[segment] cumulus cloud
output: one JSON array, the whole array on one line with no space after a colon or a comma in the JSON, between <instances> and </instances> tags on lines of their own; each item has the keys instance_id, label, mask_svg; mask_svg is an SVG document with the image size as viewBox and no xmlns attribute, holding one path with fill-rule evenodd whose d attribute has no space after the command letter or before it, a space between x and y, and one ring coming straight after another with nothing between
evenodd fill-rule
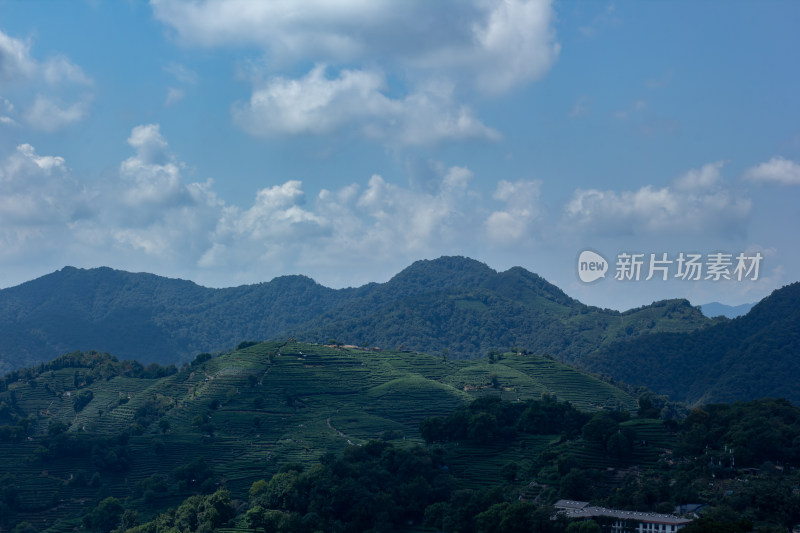
<instances>
[{"instance_id":1,"label":"cumulus cloud","mask_svg":"<svg viewBox=\"0 0 800 533\"><path fill-rule=\"evenodd\" d=\"M224 240L230 237L237 238L244 238L250 241L263 242L282 242L315 235L325 226L325 221L315 214L303 208L305 197L300 180L290 180L283 184L261 189L257 193L253 206L243 211L235 207L230 207L226 209L214 234L214 238Z\"/></svg>"},{"instance_id":2,"label":"cumulus cloud","mask_svg":"<svg viewBox=\"0 0 800 533\"><path fill-rule=\"evenodd\" d=\"M747 170L744 174L745 179L760 182L777 183L783 185L800 185L800 164L777 155L768 161Z\"/></svg>"},{"instance_id":3,"label":"cumulus cloud","mask_svg":"<svg viewBox=\"0 0 800 533\"><path fill-rule=\"evenodd\" d=\"M492 93L502 92L542 76L557 58L560 49L552 26L554 15L550 0L477 0L466 2L456 0L395 2L388 0L351 0L336 3L312 0L299 4L295 2L250 2L246 0L210 0L195 2L180 0L152 0L155 17L173 28L184 43L197 46L258 45L267 51L271 62L280 64L308 60L337 63L368 62L384 58L398 67L446 72L465 79L481 90Z\"/></svg>"},{"instance_id":4,"label":"cumulus cloud","mask_svg":"<svg viewBox=\"0 0 800 533\"><path fill-rule=\"evenodd\" d=\"M532 223L539 218L541 213L540 198L541 181L529 181L523 180L512 182L500 180L492 197L507 204L505 209L495 211L490 214L485 223L487 234L493 243L507 244L520 241L531 236Z\"/></svg>"},{"instance_id":5,"label":"cumulus cloud","mask_svg":"<svg viewBox=\"0 0 800 533\"><path fill-rule=\"evenodd\" d=\"M436 68L454 67L472 72L477 87L484 92L498 94L538 78L548 71L560 52L560 46L555 39L555 32L550 25L555 17L550 2L537 0L529 1L508 0L492 3L483 20L473 22L471 43L460 43L456 47L433 52L426 59Z\"/></svg>"},{"instance_id":6,"label":"cumulus cloud","mask_svg":"<svg viewBox=\"0 0 800 533\"><path fill-rule=\"evenodd\" d=\"M80 218L88 205L89 195L70 175L63 158L38 154L32 145L22 144L12 153L0 161L0 244L0 258L6 260L23 253L44 254L58 244L69 224Z\"/></svg>"},{"instance_id":7,"label":"cumulus cloud","mask_svg":"<svg viewBox=\"0 0 800 533\"><path fill-rule=\"evenodd\" d=\"M716 162L690 171L674 180L672 184L660 188L648 185L635 190L620 191L591 189L575 191L572 198L565 208L565 220L572 226L587 232L607 235L620 234L651 233L702 228L706 232L741 233L753 205L749 199L738 196L721 182L720 171L724 163Z\"/></svg>"},{"instance_id":8,"label":"cumulus cloud","mask_svg":"<svg viewBox=\"0 0 800 533\"><path fill-rule=\"evenodd\" d=\"M327 78L325 65L317 65L306 75L300 79L271 78L254 91L249 102L236 104L233 111L235 120L246 130L252 134L269 136L287 134L323 134L352 126L366 136L393 143L406 144L427 144L445 140L471 138L499 139L499 133L481 123L466 106L457 106L452 100L452 86L445 84L432 84L401 99L393 99L383 94L387 87L385 77L380 71L342 70L336 78Z\"/></svg>"},{"instance_id":9,"label":"cumulus cloud","mask_svg":"<svg viewBox=\"0 0 800 533\"><path fill-rule=\"evenodd\" d=\"M721 179L721 171L724 165L723 160L718 162L710 163L705 165L699 169L691 169L683 175L674 180L674 188L685 191L706 190L712 189L720 183Z\"/></svg>"},{"instance_id":10,"label":"cumulus cloud","mask_svg":"<svg viewBox=\"0 0 800 533\"><path fill-rule=\"evenodd\" d=\"M256 76L250 101L237 103L231 108L236 122L250 134L266 136L327 133L352 127L373 140L394 145L424 145L445 140L498 139L501 134L480 122L469 105L458 103L476 91L496 96L540 78L550 69L560 51L553 26L554 14L550 0L458 0L393 2L388 0L329 2L314 0L301 3L283 2L152 0L155 17L175 30L180 41L190 46L258 46L264 51L264 74ZM298 66L312 63L318 65L303 77L295 77ZM326 65L338 73L328 78Z\"/></svg>"},{"instance_id":11,"label":"cumulus cloud","mask_svg":"<svg viewBox=\"0 0 800 533\"><path fill-rule=\"evenodd\" d=\"M120 167L120 175L127 185L123 195L124 201L133 207L143 208L148 205L158 207L185 203L191 199L187 189L181 182L181 164L168 152L168 144L161 134L159 125L150 124L134 127L127 143L137 151L135 155L123 161Z\"/></svg>"},{"instance_id":12,"label":"cumulus cloud","mask_svg":"<svg viewBox=\"0 0 800 533\"><path fill-rule=\"evenodd\" d=\"M31 56L31 43L16 39L0 31L0 88L6 93L3 99L5 114L0 117L0 124L17 124L22 123L34 129L52 132L81 120L87 115L92 98L92 81L81 68L62 55L57 55L42 61Z\"/></svg>"}]
</instances>

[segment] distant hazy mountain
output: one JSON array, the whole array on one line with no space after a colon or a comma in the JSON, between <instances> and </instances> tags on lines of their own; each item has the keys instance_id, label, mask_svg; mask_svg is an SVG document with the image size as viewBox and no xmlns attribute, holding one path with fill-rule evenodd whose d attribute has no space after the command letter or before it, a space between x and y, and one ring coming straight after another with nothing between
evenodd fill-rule
<instances>
[{"instance_id":1,"label":"distant hazy mountain","mask_svg":"<svg viewBox=\"0 0 800 533\"><path fill-rule=\"evenodd\" d=\"M701 312L706 316L712 318L719 316L724 316L732 319L747 314L755 304L753 303L748 303L735 306L731 306L719 303L719 301L700 305Z\"/></svg>"},{"instance_id":2,"label":"distant hazy mountain","mask_svg":"<svg viewBox=\"0 0 800 533\"><path fill-rule=\"evenodd\" d=\"M662 333L605 346L584 361L586 367L632 384L642 384L659 393L670 395L671 399L693 403L722 402L767 397L784 397L800 404L800 315L800 283L794 283L775 291L753 307L747 315L696 331L685 333Z\"/></svg>"},{"instance_id":3,"label":"distant hazy mountain","mask_svg":"<svg viewBox=\"0 0 800 533\"><path fill-rule=\"evenodd\" d=\"M328 289L303 276L283 276L266 283L223 289L207 289L191 282L101 268L86 270L68 267L38 279L0 291L0 373L42 362L74 350L98 350L143 362L178 363L192 359L197 353L231 348L241 341L291 337L316 343L334 339L344 343L440 352L447 350L452 357L484 356L489 350L516 347L573 361L609 342L655 331L687 331L713 323L684 300L665 301L622 313L585 306L535 274L518 267L499 273L482 263L458 256L413 263L386 283L341 290Z\"/></svg>"}]
</instances>

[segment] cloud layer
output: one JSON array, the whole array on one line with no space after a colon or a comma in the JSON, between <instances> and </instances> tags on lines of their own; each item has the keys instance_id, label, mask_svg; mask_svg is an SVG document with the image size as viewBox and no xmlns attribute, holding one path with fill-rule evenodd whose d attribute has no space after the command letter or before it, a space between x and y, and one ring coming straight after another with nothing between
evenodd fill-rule
<instances>
[{"instance_id":1,"label":"cloud layer","mask_svg":"<svg viewBox=\"0 0 800 533\"><path fill-rule=\"evenodd\" d=\"M752 206L752 201L722 182L721 172L724 162L714 162L689 171L665 187L644 186L636 190L615 190L577 189L565 209L566 222L588 233L598 235L659 234L703 229L704 233L719 234L740 234L744 232Z\"/></svg>"},{"instance_id":2,"label":"cloud layer","mask_svg":"<svg viewBox=\"0 0 800 533\"><path fill-rule=\"evenodd\" d=\"M301 6L288 0L273 2L251 2L247 0L152 0L155 17L175 30L181 41L188 45L209 47L228 46L257 46L265 50L271 63L286 64L309 60L337 64L373 61L378 58L399 68L442 73L468 80L480 89L491 93L504 91L537 78L548 70L558 55L560 48L552 28L554 13L549 0L430 1L352 0L334 3L321 1L304 2Z\"/></svg>"},{"instance_id":3,"label":"cloud layer","mask_svg":"<svg viewBox=\"0 0 800 533\"><path fill-rule=\"evenodd\" d=\"M501 134L483 123L463 101L473 93L496 97L542 77L554 63L561 49L552 26L554 15L550 0L426 1L391 2L386 0L306 3L278 2L153 0L154 16L175 31L180 41L188 46L215 47L257 47L265 57L249 67L253 88L249 100L232 105L234 121L247 132L259 136L321 135L341 131L353 132L388 145L423 145L468 139L498 140ZM173 103L183 95L173 90L168 93L167 104ZM295 73L309 63L316 65L299 77Z\"/></svg>"},{"instance_id":4,"label":"cloud layer","mask_svg":"<svg viewBox=\"0 0 800 533\"><path fill-rule=\"evenodd\" d=\"M48 254L56 269L61 258L85 257L89 264L134 265L219 285L265 280L288 270L309 273L329 283L351 283L359 265L403 265L421 257L454 254L482 256L484 250L536 249L543 235L560 232L567 242L579 235L684 235L688 228L702 227L707 235L728 235L742 231L750 211L750 201L722 179L723 162L715 162L687 172L665 187L647 186L632 191L576 190L564 208L548 211L542 198L542 181L498 179L492 194L483 194L475 185L473 172L466 167L434 165L435 177L423 188L393 183L376 174L335 190L323 189L310 195L301 181L291 180L256 190L251 206L229 205L215 193L213 181L187 183L182 162L172 151L158 124L134 126L127 140L133 154L119 164L116 179L91 186L82 186L60 156L39 155L33 146L24 144L0 162L0 184L7 193L0 202L0 216L3 262L24 263L33 254Z\"/></svg>"}]
</instances>

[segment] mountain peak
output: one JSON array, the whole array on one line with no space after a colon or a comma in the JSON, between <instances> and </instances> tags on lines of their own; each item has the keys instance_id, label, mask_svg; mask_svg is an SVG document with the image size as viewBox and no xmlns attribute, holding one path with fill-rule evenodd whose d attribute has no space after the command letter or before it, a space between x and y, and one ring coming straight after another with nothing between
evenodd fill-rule
<instances>
[{"instance_id":1,"label":"mountain peak","mask_svg":"<svg viewBox=\"0 0 800 533\"><path fill-rule=\"evenodd\" d=\"M460 256L444 256L431 260L418 260L393 277L388 283L392 285L403 285L413 288L428 290L446 289L452 287L476 286L497 273L485 264L476 260Z\"/></svg>"}]
</instances>

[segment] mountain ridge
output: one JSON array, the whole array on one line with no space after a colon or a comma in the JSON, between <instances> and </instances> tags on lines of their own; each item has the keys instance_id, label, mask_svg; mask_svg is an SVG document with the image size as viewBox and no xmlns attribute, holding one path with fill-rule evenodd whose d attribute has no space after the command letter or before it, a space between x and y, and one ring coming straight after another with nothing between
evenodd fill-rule
<instances>
[{"instance_id":1,"label":"mountain ridge","mask_svg":"<svg viewBox=\"0 0 800 533\"><path fill-rule=\"evenodd\" d=\"M591 371L601 372L623 381L640 384L660 393L669 395L673 400L696 404L757 398L766 396L787 398L796 403L800 403L800 394L794 385L800 377L800 312L800 282L795 282L776 290L754 306L747 314L730 320L726 319L710 327L683 333L659 333L644 339L636 339L603 347L586 359L583 366Z\"/></svg>"},{"instance_id":2,"label":"mountain ridge","mask_svg":"<svg viewBox=\"0 0 800 533\"><path fill-rule=\"evenodd\" d=\"M476 260L458 256L413 262L385 283L371 283L357 288L331 289L303 275L283 276L262 283L226 288L207 288L190 281L100 267L92 270L69 267L0 292L0 373L45 361L74 350L99 350L143 362L182 363L199 353L219 351L243 341L292 338L324 343L331 339L358 345L404 346L416 350L446 351L454 357L475 357L512 346L550 354L566 361L580 359L599 344L652 331L688 330L713 323L684 300L660 302L623 313L586 306L536 274L517 266L501 273Z\"/></svg>"}]
</instances>

